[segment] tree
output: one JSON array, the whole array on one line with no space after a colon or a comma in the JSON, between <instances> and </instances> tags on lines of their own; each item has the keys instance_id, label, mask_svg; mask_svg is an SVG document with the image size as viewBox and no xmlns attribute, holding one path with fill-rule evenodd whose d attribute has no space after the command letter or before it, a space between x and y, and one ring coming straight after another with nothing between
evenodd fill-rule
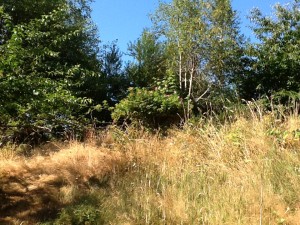
<instances>
[{"instance_id":1,"label":"tree","mask_svg":"<svg viewBox=\"0 0 300 225\"><path fill-rule=\"evenodd\" d=\"M8 15L10 14L5 13L4 10L3 6L0 6L0 45L2 45L8 40L10 33L12 29L12 21L10 16Z\"/></svg>"},{"instance_id":2,"label":"tree","mask_svg":"<svg viewBox=\"0 0 300 225\"><path fill-rule=\"evenodd\" d=\"M242 54L242 38L239 34L238 25L236 14L231 7L230 1L226 0L194 1L196 0L174 0L170 3L161 3L156 13L153 17L157 33L161 34L167 41L172 57L169 61L174 74L177 74L179 87L182 97L186 99L187 103L186 114L186 119L190 118L193 102L195 107L201 99L213 93L212 89L216 88L223 89L229 86L230 78L236 69L233 65L237 66Z\"/></svg>"},{"instance_id":3,"label":"tree","mask_svg":"<svg viewBox=\"0 0 300 225\"><path fill-rule=\"evenodd\" d=\"M158 80L163 79L166 73L166 51L165 44L159 41L155 34L147 30L144 30L141 36L137 41L133 43L131 42L128 47L128 54L135 60L127 66L126 70L128 78L131 82L132 86L141 87L150 87Z\"/></svg>"},{"instance_id":4,"label":"tree","mask_svg":"<svg viewBox=\"0 0 300 225\"><path fill-rule=\"evenodd\" d=\"M128 77L125 74L122 67L123 65L122 58L122 54L119 49L116 42L113 42L109 45L105 45L102 54L102 73L104 74L107 85L106 86L107 100L110 104L111 106L118 102L126 96L127 92L127 90L130 86Z\"/></svg>"},{"instance_id":5,"label":"tree","mask_svg":"<svg viewBox=\"0 0 300 225\"><path fill-rule=\"evenodd\" d=\"M19 1L9 1L1 0L2 8L0 18L1 23L0 68L0 87L1 127L8 132L21 134L31 139L30 135L37 135L39 131L57 135L59 131L73 130L82 126L83 117L81 114L84 106L90 101L81 88L88 78L98 76L100 66L97 56L97 40L95 36L95 29L90 22L88 1L67 1L63 0L49 1L39 1L35 2L26 0ZM19 137L21 142L25 138Z\"/></svg>"},{"instance_id":6,"label":"tree","mask_svg":"<svg viewBox=\"0 0 300 225\"><path fill-rule=\"evenodd\" d=\"M249 50L249 58L252 62L252 64L248 71L244 76L240 77L239 84L239 91L242 97L247 98L245 99L257 98L263 95L269 96L276 92L287 91L292 91L299 92L300 88L300 25L300 4L299 0L295 0L287 5L283 6L279 4L275 5L275 11L272 17L263 16L259 9L252 10L251 20L254 24L252 28L255 33L259 43L252 44Z\"/></svg>"},{"instance_id":7,"label":"tree","mask_svg":"<svg viewBox=\"0 0 300 225\"><path fill-rule=\"evenodd\" d=\"M231 81L236 73L240 71L242 67L241 63L241 59L244 55L244 46L245 42L244 40L244 36L240 34L239 26L239 22L236 13L232 8L230 0L215 0L210 3L209 8L209 16L208 45L208 59L206 67L206 72L216 85L223 88L229 85L231 85Z\"/></svg>"},{"instance_id":8,"label":"tree","mask_svg":"<svg viewBox=\"0 0 300 225\"><path fill-rule=\"evenodd\" d=\"M158 40L158 37L153 33L145 29L140 38L134 43L129 43L129 55L134 58L134 62L127 65L126 72L129 79L131 88L129 90L127 97L121 100L114 108L112 115L114 121L138 122L150 128L156 128L164 126L168 126L175 123L179 123L182 112L182 105L177 91L176 82L172 73L167 70L167 51L165 43Z\"/></svg>"},{"instance_id":9,"label":"tree","mask_svg":"<svg viewBox=\"0 0 300 225\"><path fill-rule=\"evenodd\" d=\"M156 89L142 88L137 87L135 88L130 88L128 96L120 101L114 108L112 113L112 117L115 122L125 121L126 122L140 123L144 126L151 128L156 128L167 127L173 124L179 124L181 118L182 112L182 105L179 97L176 90L177 90L176 84L174 78L170 76L165 79L156 83Z\"/></svg>"},{"instance_id":10,"label":"tree","mask_svg":"<svg viewBox=\"0 0 300 225\"><path fill-rule=\"evenodd\" d=\"M203 8L203 1L198 1L183 0L185 1L174 0L171 4L161 3L156 13L153 18L157 32L166 38L171 53L172 59L170 60L172 68L174 74L178 74L179 87L181 94L187 101L187 109L185 115L186 119L188 119L190 115L193 85L196 73L201 80L203 77L199 68L203 59L204 53L203 45L201 45L204 36L200 34L205 32L206 24L205 14Z\"/></svg>"}]
</instances>

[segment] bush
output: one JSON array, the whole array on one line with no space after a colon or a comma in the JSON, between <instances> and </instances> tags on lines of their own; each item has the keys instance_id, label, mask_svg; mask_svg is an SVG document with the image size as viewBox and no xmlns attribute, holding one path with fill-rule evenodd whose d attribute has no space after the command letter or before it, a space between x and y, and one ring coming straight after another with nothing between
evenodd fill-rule
<instances>
[{"instance_id":1,"label":"bush","mask_svg":"<svg viewBox=\"0 0 300 225\"><path fill-rule=\"evenodd\" d=\"M172 85L172 78L165 80L161 82L157 82L157 87L153 88L130 88L128 96L115 106L112 113L112 117L115 122L125 121L136 122L140 122L144 125L149 127L166 126L179 122L183 111L181 101L179 96L176 90Z\"/></svg>"},{"instance_id":2,"label":"bush","mask_svg":"<svg viewBox=\"0 0 300 225\"><path fill-rule=\"evenodd\" d=\"M69 207L61 211L60 215L54 222L46 223L44 224L61 225L91 225L104 224L100 217L100 211L95 208L94 206L86 205L82 204L84 205L78 205L74 207Z\"/></svg>"}]
</instances>

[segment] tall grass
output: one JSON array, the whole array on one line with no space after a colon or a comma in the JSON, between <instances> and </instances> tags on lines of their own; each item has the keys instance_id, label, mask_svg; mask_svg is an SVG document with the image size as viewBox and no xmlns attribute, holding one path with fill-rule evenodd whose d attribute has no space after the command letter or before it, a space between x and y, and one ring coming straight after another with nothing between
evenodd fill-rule
<instances>
[{"instance_id":1,"label":"tall grass","mask_svg":"<svg viewBox=\"0 0 300 225\"><path fill-rule=\"evenodd\" d=\"M300 224L300 117L295 113L283 116L277 113L263 111L258 104L249 105L248 113L234 115L230 122L217 123L213 120L199 121L182 129L173 128L169 130L167 135L151 134L144 130L129 127L125 132L113 126L100 136L95 137L98 145L93 144L93 140L88 144L73 143L68 147L64 147L59 151L44 157L36 155L30 158L12 157L9 152L0 160L2 179L6 177L4 171L15 172L15 176L22 176L21 171L26 169L27 173L35 175L33 168L39 168L38 172L55 177L62 182L53 186L57 192L51 192L59 204L59 209L49 218L35 217L28 221L26 216L11 216L9 221L26 222L48 220L48 224L248 224ZM38 182L32 178L28 183ZM45 181L44 186L50 184ZM46 206L39 202L41 207Z\"/></svg>"},{"instance_id":2,"label":"tall grass","mask_svg":"<svg viewBox=\"0 0 300 225\"><path fill-rule=\"evenodd\" d=\"M272 118L267 115L258 119L247 120L239 117L234 123L217 128L212 124L198 125L181 130L173 130L167 138L158 140L149 138L142 142L135 143L131 151L134 161L127 175L116 180L112 195L115 202L110 208L117 215L113 224L240 224L298 224L300 220L298 208L299 206L300 182L298 166L300 145L299 138L291 137L285 137L285 132L294 132L287 130L295 125L295 118L290 118L279 125L282 137L267 135L274 128Z\"/></svg>"}]
</instances>

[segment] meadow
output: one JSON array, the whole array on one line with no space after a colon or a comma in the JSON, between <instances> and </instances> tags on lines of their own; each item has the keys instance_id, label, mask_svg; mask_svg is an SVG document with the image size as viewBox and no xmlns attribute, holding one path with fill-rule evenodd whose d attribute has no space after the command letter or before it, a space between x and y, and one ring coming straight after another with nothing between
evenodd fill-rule
<instances>
[{"instance_id":1,"label":"meadow","mask_svg":"<svg viewBox=\"0 0 300 225\"><path fill-rule=\"evenodd\" d=\"M38 224L42 225L97 224L228 224L286 224L295 225L300 223L300 118L296 110L284 113L279 110L266 112L254 104L249 104L246 111L232 114L228 119L220 121L215 118L198 119L180 128L172 128L164 132L151 132L144 128L129 126L126 130L112 126L100 132L94 132L83 143L72 139L68 142L52 142L35 149L28 149L24 146L8 146L0 150L0 224Z\"/></svg>"}]
</instances>

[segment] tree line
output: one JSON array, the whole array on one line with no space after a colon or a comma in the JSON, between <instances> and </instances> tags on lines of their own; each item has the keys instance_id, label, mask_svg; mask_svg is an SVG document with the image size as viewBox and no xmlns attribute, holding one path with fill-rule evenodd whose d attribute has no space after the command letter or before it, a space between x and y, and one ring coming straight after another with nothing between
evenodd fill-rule
<instances>
[{"instance_id":1,"label":"tree line","mask_svg":"<svg viewBox=\"0 0 300 225\"><path fill-rule=\"evenodd\" d=\"M248 100L276 96L296 96L299 100L300 79L300 0L293 0L287 5L274 5L273 17L264 16L259 9L253 10L250 16L253 31L258 39L255 43L251 42L241 33L238 13L232 8L230 0L174 0L169 3L160 2L159 7L151 16L153 27L144 30L138 39L128 44L128 54L133 59L125 64L116 42L101 46L97 28L91 18L91 0L42 0L38 1L24 0L0 0L0 132L3 137L9 137L15 141L26 142L81 134L86 127L97 127L109 122L139 122L148 127L160 127L187 121L194 116L201 116L211 111L218 113L223 111L227 102L234 103L243 99Z\"/></svg>"}]
</instances>

